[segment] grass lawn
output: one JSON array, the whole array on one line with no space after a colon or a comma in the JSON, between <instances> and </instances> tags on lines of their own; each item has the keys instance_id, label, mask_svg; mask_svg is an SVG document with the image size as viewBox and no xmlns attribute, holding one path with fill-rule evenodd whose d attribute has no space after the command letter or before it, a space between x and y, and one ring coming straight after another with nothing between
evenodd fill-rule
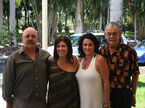
<instances>
[{"instance_id":1,"label":"grass lawn","mask_svg":"<svg viewBox=\"0 0 145 108\"><path fill-rule=\"evenodd\" d=\"M138 86L136 96L136 102L137 100L136 104L136 108L145 108L145 76L139 76Z\"/></svg>"}]
</instances>

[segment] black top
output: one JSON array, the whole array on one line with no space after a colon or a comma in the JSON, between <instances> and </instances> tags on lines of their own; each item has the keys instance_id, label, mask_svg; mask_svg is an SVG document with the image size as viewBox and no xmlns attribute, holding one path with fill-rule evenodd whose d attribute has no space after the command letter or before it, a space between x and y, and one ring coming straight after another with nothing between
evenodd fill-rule
<instances>
[{"instance_id":1,"label":"black top","mask_svg":"<svg viewBox=\"0 0 145 108\"><path fill-rule=\"evenodd\" d=\"M80 103L79 94L78 86L75 74L75 72L68 72L63 70L59 68L53 60L52 59L48 65L49 66L50 66L48 70L49 83L48 100L48 108L78 108L80 107Z\"/></svg>"}]
</instances>

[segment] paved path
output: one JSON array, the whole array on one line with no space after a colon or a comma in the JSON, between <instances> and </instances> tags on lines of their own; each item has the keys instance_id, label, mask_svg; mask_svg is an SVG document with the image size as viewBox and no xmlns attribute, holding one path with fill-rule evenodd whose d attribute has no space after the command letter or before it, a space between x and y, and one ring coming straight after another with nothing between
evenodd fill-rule
<instances>
[{"instance_id":1,"label":"paved path","mask_svg":"<svg viewBox=\"0 0 145 108\"><path fill-rule=\"evenodd\" d=\"M145 76L145 66L139 66L140 74L141 76Z\"/></svg>"},{"instance_id":2,"label":"paved path","mask_svg":"<svg viewBox=\"0 0 145 108\"><path fill-rule=\"evenodd\" d=\"M0 108L6 108L5 102L2 97L2 89L0 85Z\"/></svg>"}]
</instances>

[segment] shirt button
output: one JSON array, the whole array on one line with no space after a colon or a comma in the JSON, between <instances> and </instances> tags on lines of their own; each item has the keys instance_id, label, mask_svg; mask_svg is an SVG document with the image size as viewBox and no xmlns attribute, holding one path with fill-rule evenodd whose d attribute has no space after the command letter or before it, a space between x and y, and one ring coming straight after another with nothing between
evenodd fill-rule
<instances>
[{"instance_id":1,"label":"shirt button","mask_svg":"<svg viewBox=\"0 0 145 108\"><path fill-rule=\"evenodd\" d=\"M34 94L37 96L38 96L38 93Z\"/></svg>"},{"instance_id":2,"label":"shirt button","mask_svg":"<svg viewBox=\"0 0 145 108\"><path fill-rule=\"evenodd\" d=\"M35 81L36 80L39 78L35 77Z\"/></svg>"},{"instance_id":3,"label":"shirt button","mask_svg":"<svg viewBox=\"0 0 145 108\"><path fill-rule=\"evenodd\" d=\"M38 85L35 85L36 88L38 88Z\"/></svg>"}]
</instances>

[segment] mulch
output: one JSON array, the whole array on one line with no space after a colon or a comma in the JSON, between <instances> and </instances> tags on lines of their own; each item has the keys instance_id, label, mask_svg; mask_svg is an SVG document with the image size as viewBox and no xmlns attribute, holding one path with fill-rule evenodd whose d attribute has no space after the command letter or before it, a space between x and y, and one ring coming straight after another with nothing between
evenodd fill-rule
<instances>
[{"instance_id":1,"label":"mulch","mask_svg":"<svg viewBox=\"0 0 145 108\"><path fill-rule=\"evenodd\" d=\"M18 47L13 48L15 47L2 47L4 48L0 48L0 56L4 56L2 55L8 56L15 51L19 49Z\"/></svg>"}]
</instances>

